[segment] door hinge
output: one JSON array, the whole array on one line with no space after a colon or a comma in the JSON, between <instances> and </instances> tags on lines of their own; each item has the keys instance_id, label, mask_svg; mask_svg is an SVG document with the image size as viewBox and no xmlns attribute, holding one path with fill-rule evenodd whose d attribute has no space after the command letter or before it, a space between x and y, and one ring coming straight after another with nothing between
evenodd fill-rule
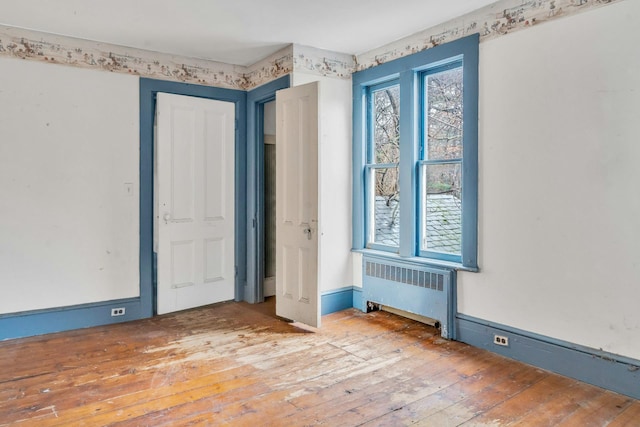
<instances>
[{"instance_id":1,"label":"door hinge","mask_svg":"<svg viewBox=\"0 0 640 427\"><path fill-rule=\"evenodd\" d=\"M257 226L257 219L254 217L252 220L252 224L253 228L256 228Z\"/></svg>"},{"instance_id":2,"label":"door hinge","mask_svg":"<svg viewBox=\"0 0 640 427\"><path fill-rule=\"evenodd\" d=\"M238 277L238 267L236 266L234 267L235 271L235 277Z\"/></svg>"},{"instance_id":3,"label":"door hinge","mask_svg":"<svg viewBox=\"0 0 640 427\"><path fill-rule=\"evenodd\" d=\"M238 130L238 119L234 119L234 122L235 130Z\"/></svg>"}]
</instances>

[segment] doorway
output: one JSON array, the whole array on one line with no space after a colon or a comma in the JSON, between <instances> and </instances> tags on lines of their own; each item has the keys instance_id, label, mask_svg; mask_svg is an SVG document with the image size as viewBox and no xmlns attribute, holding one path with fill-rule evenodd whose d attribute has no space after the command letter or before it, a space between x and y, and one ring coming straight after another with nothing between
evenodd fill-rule
<instances>
[{"instance_id":1,"label":"doorway","mask_svg":"<svg viewBox=\"0 0 640 427\"><path fill-rule=\"evenodd\" d=\"M274 232L274 228L266 232L267 223L265 217L265 185L270 185L265 182L265 151L275 150L275 144L268 144L272 137L268 137L265 145L265 125L268 133L275 139L275 99L276 91L289 87L290 77L287 75L247 92L247 156L246 171L247 187L246 248L247 252L246 277L246 285L243 289L242 299L250 303L259 303L264 301L266 292L272 292L270 280L266 280L268 289L265 289L265 278L273 277L275 273L271 271L266 272L267 263L271 263L266 257L266 251L269 250L275 259L275 234L271 237L268 233ZM267 237L273 242L273 248L269 249L265 241ZM275 212L275 205L271 204L270 208ZM265 114L270 116L265 123ZM275 179L272 185L275 189ZM275 288L275 280L272 287Z\"/></svg>"},{"instance_id":2,"label":"doorway","mask_svg":"<svg viewBox=\"0 0 640 427\"><path fill-rule=\"evenodd\" d=\"M276 292L276 177L276 114L275 101L269 101L263 105L263 148L264 154L263 158L264 164L264 235L263 243L264 265L264 270L263 293L265 297L275 296Z\"/></svg>"},{"instance_id":3,"label":"doorway","mask_svg":"<svg viewBox=\"0 0 640 427\"><path fill-rule=\"evenodd\" d=\"M234 210L237 213L248 211L244 191L247 185L245 170L247 159L246 129L247 123L247 96L246 91L203 86L144 78L140 78L140 300L140 317L149 317L156 313L157 299L157 252L153 246L154 218L154 197L153 182L155 170L154 163L154 126L157 94L161 92L166 93L233 102L235 111L234 148L235 191ZM235 300L242 300L246 279L246 246L239 243L234 248L235 279ZM235 214L234 227L235 242L246 242L247 234L246 215Z\"/></svg>"}]
</instances>

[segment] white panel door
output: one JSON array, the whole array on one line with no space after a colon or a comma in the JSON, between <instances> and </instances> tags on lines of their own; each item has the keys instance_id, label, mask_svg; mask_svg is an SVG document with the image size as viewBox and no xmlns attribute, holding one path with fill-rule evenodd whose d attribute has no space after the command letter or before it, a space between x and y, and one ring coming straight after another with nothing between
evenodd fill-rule
<instances>
[{"instance_id":1,"label":"white panel door","mask_svg":"<svg viewBox=\"0 0 640 427\"><path fill-rule=\"evenodd\" d=\"M318 284L318 82L278 91L276 95L276 166L276 312L279 316L316 327L320 326L321 319L320 298Z\"/></svg>"},{"instance_id":2,"label":"white panel door","mask_svg":"<svg viewBox=\"0 0 640 427\"><path fill-rule=\"evenodd\" d=\"M234 175L235 107L234 103L177 95L158 93L157 97L156 134L157 178L156 207L158 265L157 274L157 313L161 314L233 299L235 274L234 249L234 210L235 190Z\"/></svg>"}]
</instances>

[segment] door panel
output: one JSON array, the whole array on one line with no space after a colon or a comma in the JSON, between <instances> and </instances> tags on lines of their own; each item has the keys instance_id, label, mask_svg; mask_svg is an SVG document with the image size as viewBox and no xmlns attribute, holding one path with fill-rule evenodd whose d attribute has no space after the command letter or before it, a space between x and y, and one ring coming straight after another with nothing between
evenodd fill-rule
<instances>
[{"instance_id":1,"label":"door panel","mask_svg":"<svg viewBox=\"0 0 640 427\"><path fill-rule=\"evenodd\" d=\"M194 285L194 272L193 265L195 256L195 242L191 240L192 241L171 241L171 256L170 260L171 268L171 288L179 288Z\"/></svg>"},{"instance_id":2,"label":"door panel","mask_svg":"<svg viewBox=\"0 0 640 427\"><path fill-rule=\"evenodd\" d=\"M234 261L234 201L235 197L234 178L235 109L234 103L160 93L157 97L157 160L156 217L158 233L158 265L157 312L161 314L232 299L234 295L235 266Z\"/></svg>"},{"instance_id":3,"label":"door panel","mask_svg":"<svg viewBox=\"0 0 640 427\"><path fill-rule=\"evenodd\" d=\"M318 82L279 91L276 95L276 139L276 162L277 166L276 177L276 311L279 316L317 327L320 326L320 303L318 281Z\"/></svg>"},{"instance_id":4,"label":"door panel","mask_svg":"<svg viewBox=\"0 0 640 427\"><path fill-rule=\"evenodd\" d=\"M194 217L195 179L194 172L195 148L194 133L196 125L195 120L196 112L192 109L181 108L177 107L171 110L172 130L173 135L170 135L171 164L170 175L171 184L170 189L171 207L170 211L173 221L193 221Z\"/></svg>"}]
</instances>

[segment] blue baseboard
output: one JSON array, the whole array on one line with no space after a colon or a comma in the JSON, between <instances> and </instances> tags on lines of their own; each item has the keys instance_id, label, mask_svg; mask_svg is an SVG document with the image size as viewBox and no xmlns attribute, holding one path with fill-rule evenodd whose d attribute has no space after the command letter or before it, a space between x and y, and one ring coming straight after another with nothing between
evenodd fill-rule
<instances>
[{"instance_id":1,"label":"blue baseboard","mask_svg":"<svg viewBox=\"0 0 640 427\"><path fill-rule=\"evenodd\" d=\"M131 298L104 302L79 305L55 309L40 310L0 316L0 340L25 337L63 331L124 322L148 317L147 311L143 306L140 298ZM125 314L121 316L111 317L111 308L125 308Z\"/></svg>"},{"instance_id":2,"label":"blue baseboard","mask_svg":"<svg viewBox=\"0 0 640 427\"><path fill-rule=\"evenodd\" d=\"M347 287L323 292L321 296L321 314L324 315L343 310L353 307L353 287Z\"/></svg>"},{"instance_id":3,"label":"blue baseboard","mask_svg":"<svg viewBox=\"0 0 640 427\"><path fill-rule=\"evenodd\" d=\"M353 289L352 304L353 308L355 308L363 312L367 312L366 311L365 301L363 299L362 292L362 288L360 287L354 287Z\"/></svg>"},{"instance_id":4,"label":"blue baseboard","mask_svg":"<svg viewBox=\"0 0 640 427\"><path fill-rule=\"evenodd\" d=\"M458 340L483 349L572 378L626 395L640 400L640 361L563 341L464 315L459 313L456 320L457 324ZM509 346L505 347L494 344L493 340L495 333L509 338Z\"/></svg>"}]
</instances>

